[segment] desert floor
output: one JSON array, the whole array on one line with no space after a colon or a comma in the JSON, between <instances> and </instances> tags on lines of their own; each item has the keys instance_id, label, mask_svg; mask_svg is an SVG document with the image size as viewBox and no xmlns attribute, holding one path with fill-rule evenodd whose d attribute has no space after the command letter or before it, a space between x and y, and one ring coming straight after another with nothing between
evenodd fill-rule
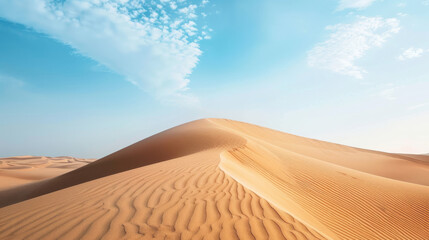
<instances>
[{"instance_id":1,"label":"desert floor","mask_svg":"<svg viewBox=\"0 0 429 240\"><path fill-rule=\"evenodd\" d=\"M25 156L0 159L0 239L425 239L429 239L429 155L395 154L367 150L300 137L241 122L221 119L203 119L178 126L143 140L98 160L67 157L41 157Z\"/></svg>"}]
</instances>

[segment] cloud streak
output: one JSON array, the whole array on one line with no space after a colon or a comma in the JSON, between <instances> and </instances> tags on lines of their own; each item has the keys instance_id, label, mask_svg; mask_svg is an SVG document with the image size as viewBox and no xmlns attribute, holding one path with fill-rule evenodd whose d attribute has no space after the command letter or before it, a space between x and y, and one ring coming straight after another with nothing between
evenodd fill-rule
<instances>
[{"instance_id":1,"label":"cloud streak","mask_svg":"<svg viewBox=\"0 0 429 240\"><path fill-rule=\"evenodd\" d=\"M423 55L424 51L423 49L419 48L409 47L411 48L406 49L399 57L398 55L398 59L402 61L410 59L417 58L421 57Z\"/></svg>"},{"instance_id":2,"label":"cloud streak","mask_svg":"<svg viewBox=\"0 0 429 240\"><path fill-rule=\"evenodd\" d=\"M355 65L355 61L363 57L367 51L374 47L380 47L389 38L400 30L399 24L399 20L392 18L385 19L380 17L358 17L354 23L348 24L339 24L332 26L328 26L326 29L332 32L327 40L318 44L308 52L307 61L309 66L330 71L359 79L362 79L367 70Z\"/></svg>"},{"instance_id":3,"label":"cloud streak","mask_svg":"<svg viewBox=\"0 0 429 240\"><path fill-rule=\"evenodd\" d=\"M341 11L341 10L350 9L358 9L360 10L369 7L372 3L376 1L377 0L340 0L339 5L337 9Z\"/></svg>"},{"instance_id":4,"label":"cloud streak","mask_svg":"<svg viewBox=\"0 0 429 240\"><path fill-rule=\"evenodd\" d=\"M25 82L21 80L14 77L8 76L9 75L4 75L0 73L0 86L2 85L10 87L21 87L25 85Z\"/></svg>"},{"instance_id":5,"label":"cloud streak","mask_svg":"<svg viewBox=\"0 0 429 240\"><path fill-rule=\"evenodd\" d=\"M83 55L93 59L122 75L129 81L145 90L158 96L181 95L189 83L189 76L196 65L201 52L198 41L204 38L199 28L196 12L201 8L182 0L139 1L135 0L70 0L62 1L40 0L28 0L12 1L0 0L0 17L13 22L20 23L60 41L70 46Z\"/></svg>"}]
</instances>

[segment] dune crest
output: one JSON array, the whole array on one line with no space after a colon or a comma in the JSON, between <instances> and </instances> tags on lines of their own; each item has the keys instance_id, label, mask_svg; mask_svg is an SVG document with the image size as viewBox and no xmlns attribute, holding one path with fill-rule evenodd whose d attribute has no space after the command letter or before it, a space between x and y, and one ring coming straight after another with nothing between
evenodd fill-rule
<instances>
[{"instance_id":1,"label":"dune crest","mask_svg":"<svg viewBox=\"0 0 429 240\"><path fill-rule=\"evenodd\" d=\"M356 148L300 137L241 122L219 119L203 119L179 126L150 137L92 163L60 176L0 192L0 235L0 239L72 239L288 239L429 239L429 156L419 155L393 154Z\"/></svg>"}]
</instances>

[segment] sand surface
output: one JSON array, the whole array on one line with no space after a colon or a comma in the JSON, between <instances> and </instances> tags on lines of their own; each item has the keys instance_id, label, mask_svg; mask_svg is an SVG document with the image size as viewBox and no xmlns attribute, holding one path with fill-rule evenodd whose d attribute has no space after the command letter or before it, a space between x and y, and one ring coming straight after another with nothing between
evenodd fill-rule
<instances>
[{"instance_id":1,"label":"sand surface","mask_svg":"<svg viewBox=\"0 0 429 240\"><path fill-rule=\"evenodd\" d=\"M212 119L203 119L179 126L150 137L92 163L80 162L83 166L61 175L42 174L47 167L41 167L36 175L44 178L22 177L33 181L0 191L0 239L429 239L429 155L394 154L360 149L296 136L253 125L230 120ZM45 165L35 159L26 164L19 164L1 159L2 168L25 165ZM47 161L59 169L70 169L61 165L67 162L55 163ZM15 175L0 175L2 183Z\"/></svg>"}]
</instances>

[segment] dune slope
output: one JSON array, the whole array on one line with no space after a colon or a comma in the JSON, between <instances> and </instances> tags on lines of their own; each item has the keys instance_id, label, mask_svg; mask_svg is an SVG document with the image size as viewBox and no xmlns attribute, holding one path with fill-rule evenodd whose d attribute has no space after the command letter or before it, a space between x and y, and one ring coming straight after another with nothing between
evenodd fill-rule
<instances>
[{"instance_id":1,"label":"dune slope","mask_svg":"<svg viewBox=\"0 0 429 240\"><path fill-rule=\"evenodd\" d=\"M429 167L427 156L392 154L361 149L304 138L236 121L216 119L204 119L179 126L153 136L78 169L55 178L0 192L0 235L1 239L187 239L429 239Z\"/></svg>"}]
</instances>

